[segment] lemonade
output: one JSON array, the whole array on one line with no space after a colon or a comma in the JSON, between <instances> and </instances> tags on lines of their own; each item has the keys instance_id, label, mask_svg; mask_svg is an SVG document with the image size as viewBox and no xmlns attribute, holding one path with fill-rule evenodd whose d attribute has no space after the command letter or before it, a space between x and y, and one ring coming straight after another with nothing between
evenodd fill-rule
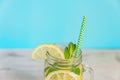
<instances>
[{"instance_id":1,"label":"lemonade","mask_svg":"<svg viewBox=\"0 0 120 80\"><path fill-rule=\"evenodd\" d=\"M68 46L65 47L63 51L59 46L58 46L54 44L42 44L35 48L32 53L32 59L41 59L45 61L44 72L44 80L83 80L83 73L85 72L89 72L90 76L90 79L87 80L93 80L93 70L91 68L83 66L82 61L82 55L80 54L81 52L81 50L78 51L80 51L78 56L76 57L73 55L76 49L74 48L76 47L75 44L74 45L71 41L68 45Z\"/></svg>"},{"instance_id":2,"label":"lemonade","mask_svg":"<svg viewBox=\"0 0 120 80\"><path fill-rule=\"evenodd\" d=\"M83 66L82 61L82 53L80 49L80 45L82 40L82 36L84 31L84 27L86 22L86 18L84 15L83 21L82 23L80 32L77 45L71 42L68 43L68 45L66 45L64 49L60 48L58 45L52 44L42 44L38 46L33 50L32 55L32 59L40 59L45 60L44 73L44 80L83 80L83 72L89 72L90 76L90 80L93 80L93 72L91 68Z\"/></svg>"},{"instance_id":3,"label":"lemonade","mask_svg":"<svg viewBox=\"0 0 120 80\"><path fill-rule=\"evenodd\" d=\"M44 80L82 80L82 76L83 68L81 63L80 65L80 59L79 61L80 57L76 58L73 58L65 60L66 59L62 60L64 59L60 59L53 57L52 57L48 54L47 53L47 58L45 62L45 68L44 73L45 71L44 76Z\"/></svg>"},{"instance_id":4,"label":"lemonade","mask_svg":"<svg viewBox=\"0 0 120 80\"><path fill-rule=\"evenodd\" d=\"M44 77L44 80L82 80L83 66L82 68L81 59L81 55L80 55L77 57L73 57L73 53L75 49L76 45L71 42L68 44L69 45L65 47L64 51L58 46L54 44L42 44L34 49L32 53L32 58L35 59L39 58L44 59L45 59Z\"/></svg>"}]
</instances>

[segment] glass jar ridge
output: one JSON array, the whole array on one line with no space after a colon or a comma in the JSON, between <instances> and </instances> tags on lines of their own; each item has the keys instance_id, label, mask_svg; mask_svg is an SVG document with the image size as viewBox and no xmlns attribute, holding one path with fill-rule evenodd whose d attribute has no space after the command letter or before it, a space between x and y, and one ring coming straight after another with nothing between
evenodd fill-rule
<instances>
[{"instance_id":1,"label":"glass jar ridge","mask_svg":"<svg viewBox=\"0 0 120 80\"><path fill-rule=\"evenodd\" d=\"M57 58L53 56L48 53L45 55L47 56L46 61L50 66L55 68L58 69L70 69L74 66L79 66L82 62L82 56L80 55L77 57L72 57L68 59L63 59Z\"/></svg>"}]
</instances>

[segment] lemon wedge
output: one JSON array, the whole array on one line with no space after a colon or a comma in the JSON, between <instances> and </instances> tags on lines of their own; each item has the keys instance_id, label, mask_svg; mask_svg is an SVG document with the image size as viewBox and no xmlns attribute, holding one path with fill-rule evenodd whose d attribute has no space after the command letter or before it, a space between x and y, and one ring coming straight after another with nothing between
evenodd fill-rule
<instances>
[{"instance_id":1,"label":"lemon wedge","mask_svg":"<svg viewBox=\"0 0 120 80\"><path fill-rule=\"evenodd\" d=\"M51 55L57 58L64 59L64 54L61 48L54 44L40 44L42 45L38 45L35 49L33 49L32 53L32 57L31 55L32 59L42 59L42 60L46 59L46 54L47 52Z\"/></svg>"},{"instance_id":2,"label":"lemon wedge","mask_svg":"<svg viewBox=\"0 0 120 80\"><path fill-rule=\"evenodd\" d=\"M46 76L45 79L46 80L82 80L82 77L81 76L69 71L70 70L57 70L59 71L50 72L52 73L48 74L47 78Z\"/></svg>"}]
</instances>

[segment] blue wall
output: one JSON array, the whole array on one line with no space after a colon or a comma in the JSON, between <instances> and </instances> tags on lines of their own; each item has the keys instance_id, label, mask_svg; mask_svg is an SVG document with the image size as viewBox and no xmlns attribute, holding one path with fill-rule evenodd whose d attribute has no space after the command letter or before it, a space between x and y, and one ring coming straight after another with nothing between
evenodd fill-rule
<instances>
[{"instance_id":1,"label":"blue wall","mask_svg":"<svg viewBox=\"0 0 120 80\"><path fill-rule=\"evenodd\" d=\"M32 48L41 43L50 43L65 42L74 41L72 42L77 42L79 31L83 16L86 15L87 17L87 25L85 31L83 40L82 45L83 48L120 48L120 0L0 0L0 48Z\"/></svg>"}]
</instances>

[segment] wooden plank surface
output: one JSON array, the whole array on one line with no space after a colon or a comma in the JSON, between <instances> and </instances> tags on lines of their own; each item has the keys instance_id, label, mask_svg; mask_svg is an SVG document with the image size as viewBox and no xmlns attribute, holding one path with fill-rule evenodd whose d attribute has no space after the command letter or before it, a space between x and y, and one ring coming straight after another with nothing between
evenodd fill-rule
<instances>
[{"instance_id":1,"label":"wooden plank surface","mask_svg":"<svg viewBox=\"0 0 120 80\"><path fill-rule=\"evenodd\" d=\"M37 61L33 61L30 57L30 56L32 49L0 49L0 80L43 80L43 77L44 61L38 60ZM118 49L101 49L95 50L97 49L84 49L82 50L83 56L83 63L86 64L87 64L93 68L94 72L94 80L120 80L120 50Z\"/></svg>"}]
</instances>

